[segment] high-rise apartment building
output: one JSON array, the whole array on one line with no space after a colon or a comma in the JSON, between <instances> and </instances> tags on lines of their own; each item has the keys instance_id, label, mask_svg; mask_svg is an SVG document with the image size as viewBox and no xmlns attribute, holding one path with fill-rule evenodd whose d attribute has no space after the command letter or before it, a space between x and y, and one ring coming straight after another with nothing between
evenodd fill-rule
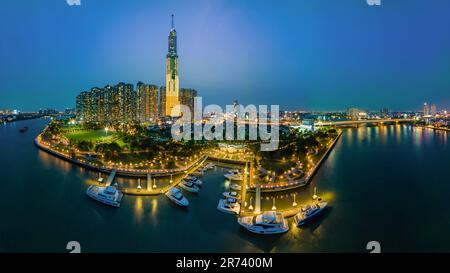
<instances>
[{"instance_id":1,"label":"high-rise apartment building","mask_svg":"<svg viewBox=\"0 0 450 273\"><path fill-rule=\"evenodd\" d=\"M435 104L432 104L430 109L430 113L432 116L436 116L437 114L437 108Z\"/></svg>"},{"instance_id":2,"label":"high-rise apartment building","mask_svg":"<svg viewBox=\"0 0 450 273\"><path fill-rule=\"evenodd\" d=\"M133 84L127 84L120 82L116 87L117 91L119 110L119 122L124 123L128 123L132 122L136 120L136 93L133 88Z\"/></svg>"},{"instance_id":3,"label":"high-rise apartment building","mask_svg":"<svg viewBox=\"0 0 450 273\"><path fill-rule=\"evenodd\" d=\"M139 82L137 85L137 120L142 123L145 122L155 122L158 118L158 111L159 113L158 104L158 87L154 85L146 84Z\"/></svg>"},{"instance_id":4,"label":"high-rise apartment building","mask_svg":"<svg viewBox=\"0 0 450 273\"><path fill-rule=\"evenodd\" d=\"M161 86L160 89L159 106L159 116L162 117L169 115L166 112L166 88L165 86Z\"/></svg>"},{"instance_id":5,"label":"high-rise apartment building","mask_svg":"<svg viewBox=\"0 0 450 273\"><path fill-rule=\"evenodd\" d=\"M430 114L430 108L429 106L425 101L423 109L424 116L429 116Z\"/></svg>"},{"instance_id":6,"label":"high-rise apartment building","mask_svg":"<svg viewBox=\"0 0 450 273\"><path fill-rule=\"evenodd\" d=\"M136 120L136 93L133 89L133 85L131 84L120 83L113 87L108 85L103 88L94 87L88 92L86 91L79 94L76 99L76 113L78 119L87 122L96 122L102 124L130 123Z\"/></svg>"},{"instance_id":7,"label":"high-rise apartment building","mask_svg":"<svg viewBox=\"0 0 450 273\"><path fill-rule=\"evenodd\" d=\"M189 89L181 88L180 91L180 104L188 106L190 109L192 114L191 115L193 118L194 104L194 99L197 95L197 91L193 89Z\"/></svg>"}]
</instances>

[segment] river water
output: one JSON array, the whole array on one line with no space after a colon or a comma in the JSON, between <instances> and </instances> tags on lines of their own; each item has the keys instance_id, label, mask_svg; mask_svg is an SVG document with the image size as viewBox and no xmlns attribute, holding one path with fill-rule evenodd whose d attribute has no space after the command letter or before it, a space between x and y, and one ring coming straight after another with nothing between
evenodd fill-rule
<instances>
[{"instance_id":1,"label":"river water","mask_svg":"<svg viewBox=\"0 0 450 273\"><path fill-rule=\"evenodd\" d=\"M262 207L268 209L272 208L274 197L277 208L286 208L292 206L294 193L298 204L310 199L313 187L317 187L318 193L331 203L331 208L314 222L304 228L296 228L290 219L291 228L288 233L269 237L250 234L239 227L234 216L221 213L216 208L218 200L227 187L223 177L225 169L218 167L203 176L204 186L198 195L187 194L190 204L189 208L183 209L171 203L165 196L153 197L125 196L119 209L107 207L88 198L85 194L89 179L96 179L96 174L56 158L36 148L33 144L33 138L46 126L47 120L38 119L0 125L0 252L67 252L66 245L68 241L79 241L82 252L366 252L366 244L370 241L379 241L383 252L409 251L414 252L450 251L450 212L447 208L450 192L450 149L449 136L447 132L416 128L406 125L388 125L380 127L365 127L345 129L341 138L314 178L312 184L305 189L263 196ZM30 128L26 133L18 133L24 125Z\"/></svg>"}]
</instances>

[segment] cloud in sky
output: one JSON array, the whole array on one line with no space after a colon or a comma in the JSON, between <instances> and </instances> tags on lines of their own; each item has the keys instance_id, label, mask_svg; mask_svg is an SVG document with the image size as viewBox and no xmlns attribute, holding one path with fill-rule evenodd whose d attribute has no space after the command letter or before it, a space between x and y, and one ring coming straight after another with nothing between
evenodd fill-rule
<instances>
[{"instance_id":1,"label":"cloud in sky","mask_svg":"<svg viewBox=\"0 0 450 273\"><path fill-rule=\"evenodd\" d=\"M80 6L81 4L81 0L66 0L67 4L70 6L75 6L73 5L77 6Z\"/></svg>"}]
</instances>

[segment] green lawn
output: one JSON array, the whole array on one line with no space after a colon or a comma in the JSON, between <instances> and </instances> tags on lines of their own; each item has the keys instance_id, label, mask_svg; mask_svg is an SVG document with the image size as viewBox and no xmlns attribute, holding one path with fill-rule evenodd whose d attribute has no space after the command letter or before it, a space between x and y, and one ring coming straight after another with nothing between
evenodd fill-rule
<instances>
[{"instance_id":1,"label":"green lawn","mask_svg":"<svg viewBox=\"0 0 450 273\"><path fill-rule=\"evenodd\" d=\"M66 133L65 134L66 137L71 140L80 141L82 140L96 142L107 142L111 141L114 136L114 133L109 132L107 135L104 130L90 130L88 131L81 131Z\"/></svg>"}]
</instances>

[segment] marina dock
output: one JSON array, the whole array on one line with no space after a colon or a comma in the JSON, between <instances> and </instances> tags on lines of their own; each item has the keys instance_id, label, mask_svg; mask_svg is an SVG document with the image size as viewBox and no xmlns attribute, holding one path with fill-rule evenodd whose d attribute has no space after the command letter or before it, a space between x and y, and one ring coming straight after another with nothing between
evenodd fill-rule
<instances>
[{"instance_id":1,"label":"marina dock","mask_svg":"<svg viewBox=\"0 0 450 273\"><path fill-rule=\"evenodd\" d=\"M110 186L114 180L115 177L117 172L116 170L113 170L110 174L105 184L106 186Z\"/></svg>"}]
</instances>

